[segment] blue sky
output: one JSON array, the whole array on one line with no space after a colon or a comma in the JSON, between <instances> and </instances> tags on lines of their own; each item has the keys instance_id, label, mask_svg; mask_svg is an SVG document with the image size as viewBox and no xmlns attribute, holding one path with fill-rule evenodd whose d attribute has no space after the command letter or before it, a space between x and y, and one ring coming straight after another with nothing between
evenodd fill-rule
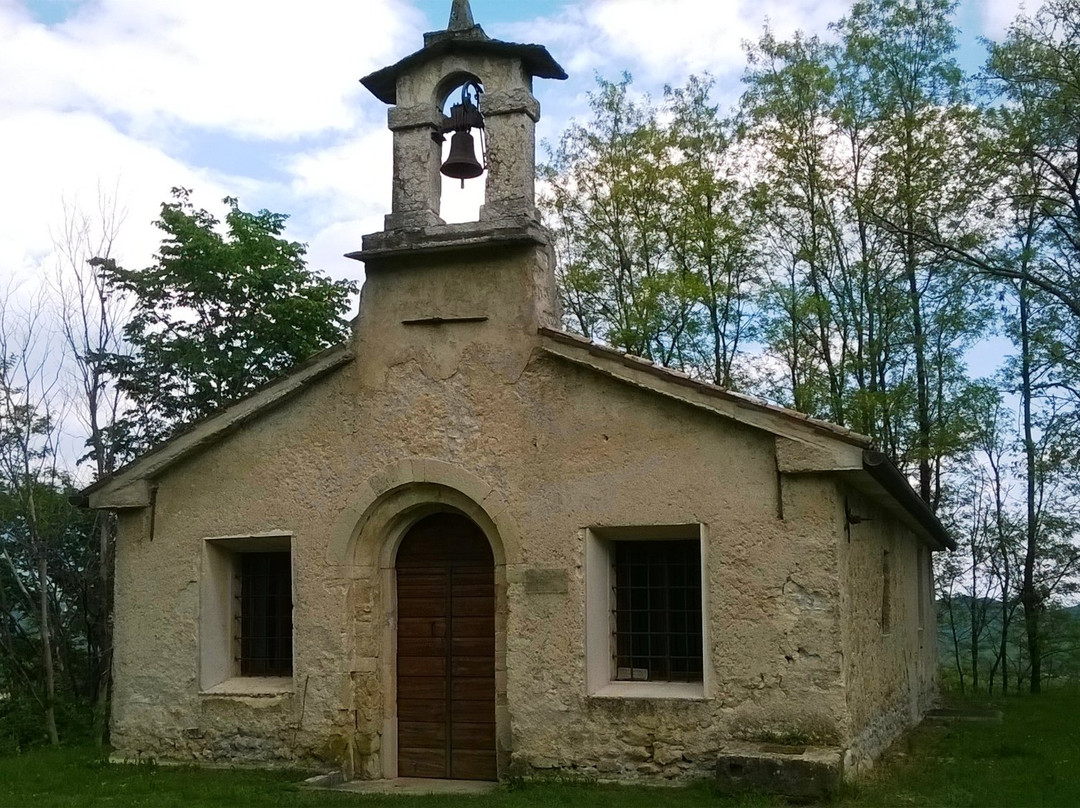
<instances>
[{"instance_id":1,"label":"blue sky","mask_svg":"<svg viewBox=\"0 0 1080 808\"><path fill-rule=\"evenodd\" d=\"M310 244L310 263L336 277L362 278L362 266L341 256L359 247L361 234L379 229L390 200L390 140L385 128L385 108L360 87L358 78L421 47L423 31L445 27L450 0L366 0L349 3L313 0L0 0L0 178L6 191L0 200L0 285L19 294L37 287L58 265L52 241L68 205L93 211L100 193L113 197L126 213L116 245L115 256L129 267L149 264L159 235L150 224L172 185L194 188L195 203L220 212L222 196L237 196L246 209L266 208L291 214L289 236ZM529 0L472 0L474 15L492 37L545 44L571 74L569 82L536 82L544 112L539 138L554 141L572 116L587 116L587 96L596 75L614 77L629 69L638 89L658 94L664 83L681 84L690 73L708 70L716 77L718 101L733 103L741 92L742 42L757 37L767 18L781 36L799 29L820 33L847 10L848 0ZM964 61L973 66L982 60L977 35L999 36L1016 8L1011 0L962 0L958 18L964 30ZM476 184L465 193L446 193L448 217L465 217L477 204Z\"/></svg>"}]
</instances>

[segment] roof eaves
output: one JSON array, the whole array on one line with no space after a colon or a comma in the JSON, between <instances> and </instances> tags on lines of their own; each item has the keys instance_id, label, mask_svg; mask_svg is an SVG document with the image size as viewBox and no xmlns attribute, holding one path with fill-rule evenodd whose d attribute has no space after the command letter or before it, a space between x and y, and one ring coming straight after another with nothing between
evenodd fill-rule
<instances>
[{"instance_id":1,"label":"roof eaves","mask_svg":"<svg viewBox=\"0 0 1080 808\"><path fill-rule=\"evenodd\" d=\"M688 387L746 408L776 416L798 423L863 449L863 469L940 549L956 549L956 543L926 502L921 499L902 472L883 454L875 450L871 438L841 426L743 394L733 392L718 386L692 379L685 373L659 366L650 360L625 353L598 344L580 335L541 326L539 330L541 335L560 344L587 350L590 355L618 362L622 365L684 387Z\"/></svg>"},{"instance_id":2,"label":"roof eaves","mask_svg":"<svg viewBox=\"0 0 1080 808\"><path fill-rule=\"evenodd\" d=\"M862 457L865 471L898 502L941 547L956 550L957 544L930 507L917 493L908 480L895 464L883 453L867 449Z\"/></svg>"},{"instance_id":3,"label":"roof eaves","mask_svg":"<svg viewBox=\"0 0 1080 808\"><path fill-rule=\"evenodd\" d=\"M770 403L762 399L728 390L719 386L694 379L684 372L656 365L653 361L600 345L582 336L552 328L542 327L538 330L541 335L561 344L583 348L592 355L616 361L622 364L661 379L731 402L737 406L780 417L849 443L865 448L871 448L874 444L872 438L827 421L811 417L794 410Z\"/></svg>"},{"instance_id":4,"label":"roof eaves","mask_svg":"<svg viewBox=\"0 0 1080 808\"><path fill-rule=\"evenodd\" d=\"M72 504L87 508L90 495L127 477L137 477L139 470L150 464L154 473L159 473L188 455L258 417L294 396L314 382L352 361L356 357L344 342L318 353L281 375L225 406L184 426L181 430L107 476L96 481L71 497ZM194 439L200 430L206 433ZM239 412L243 413L236 417L229 417Z\"/></svg>"},{"instance_id":5,"label":"roof eaves","mask_svg":"<svg viewBox=\"0 0 1080 808\"><path fill-rule=\"evenodd\" d=\"M519 58L534 77L563 80L568 77L565 71L554 59L544 46L536 44L521 44L492 39L482 36L468 36L453 32L435 32L440 35L423 48L388 66L375 71L360 79L362 85L380 100L389 105L396 105L397 78L404 72L435 58L445 55L478 53Z\"/></svg>"}]
</instances>

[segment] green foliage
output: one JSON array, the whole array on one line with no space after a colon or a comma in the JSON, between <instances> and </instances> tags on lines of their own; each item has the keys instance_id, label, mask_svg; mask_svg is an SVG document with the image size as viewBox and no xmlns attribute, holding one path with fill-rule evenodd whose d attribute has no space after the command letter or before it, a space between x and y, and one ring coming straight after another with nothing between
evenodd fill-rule
<instances>
[{"instance_id":1,"label":"green foliage","mask_svg":"<svg viewBox=\"0 0 1080 808\"><path fill-rule=\"evenodd\" d=\"M569 128L543 171L547 191L541 202L557 237L560 279L568 326L634 354L785 404L866 434L917 482L919 494L963 540L964 552L942 565L943 594L976 604L993 597L1024 622L1032 671L1009 670L1010 626L995 653L997 682L1040 678L1039 626L1046 610L1074 595L1080 560L1080 225L1080 111L1080 6L1068 0L1049 0L1034 16L1019 15L1004 42L993 44L981 84L996 95L979 97L956 61L957 35L954 0L856 0L826 40L798 33L783 41L768 30L748 48L745 92L733 122L709 102L710 79L692 77L684 88L667 89L662 104L635 95L629 78L601 83L591 98L592 120ZM970 351L995 335L1012 342L996 379L973 380L965 364ZM1013 429L999 413L1004 395L1018 398L1022 417ZM981 615L965 613L978 660Z\"/></svg>"},{"instance_id":2,"label":"green foliage","mask_svg":"<svg viewBox=\"0 0 1080 808\"><path fill-rule=\"evenodd\" d=\"M96 695L99 683L97 630L106 621L100 589L94 515L74 508L69 499L73 492L70 479L59 467L56 451L58 430L50 411L55 402L40 398L31 353L33 330L28 328L20 340L12 329L0 331L0 345L9 351L0 364L0 694L0 749L20 749L56 739L49 737L62 728L67 738L85 739L89 714L73 715Z\"/></svg>"},{"instance_id":3,"label":"green foliage","mask_svg":"<svg viewBox=\"0 0 1080 808\"><path fill-rule=\"evenodd\" d=\"M737 387L741 382L738 359L748 336L750 291L755 282L756 257L747 223L755 214L733 164L729 126L708 99L712 84L708 77L692 77L684 88L666 88L664 106L658 107L648 98L634 98L629 75L617 83L598 80L598 90L589 96L593 117L586 125L572 124L540 173L546 189L539 200L556 237L560 284L568 326L632 353Z\"/></svg>"},{"instance_id":4,"label":"green foliage","mask_svg":"<svg viewBox=\"0 0 1080 808\"><path fill-rule=\"evenodd\" d=\"M240 209L236 199L226 198L225 234L219 232L220 222L207 211L193 208L187 189L173 189L173 201L163 204L158 225L165 235L155 265L139 271L115 267L105 273L114 291L131 296L134 311L123 333L132 350L130 355L113 354L107 358L133 408L123 439L149 445L166 437L172 430L228 404L346 336L347 324L343 318L356 285L343 281L331 281L305 266L305 246L281 237L287 216L266 211L251 214Z\"/></svg>"},{"instance_id":5,"label":"green foliage","mask_svg":"<svg viewBox=\"0 0 1080 808\"><path fill-rule=\"evenodd\" d=\"M798 34L783 42L768 31L748 49L747 87L741 106L743 140L759 154L760 194L767 212L760 242L770 257L761 313L765 346L782 368L763 390L769 396L869 435L902 466L919 469L922 495L935 507L939 503L943 463L963 449L965 431L961 401L966 393L962 353L984 334L989 310L981 303L986 292L965 271L907 232L931 222L936 230L966 237L973 226L970 201L982 175L971 171L971 131L978 131L978 114L967 102L960 73L951 57L955 42L950 3L871 0L855 3L847 17L835 24L836 43Z\"/></svg>"}]
</instances>

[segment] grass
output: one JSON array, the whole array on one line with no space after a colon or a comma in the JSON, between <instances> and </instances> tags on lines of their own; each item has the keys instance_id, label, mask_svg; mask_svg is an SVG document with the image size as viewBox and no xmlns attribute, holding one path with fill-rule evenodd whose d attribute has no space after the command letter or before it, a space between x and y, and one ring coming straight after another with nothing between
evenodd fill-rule
<instances>
[{"instance_id":1,"label":"grass","mask_svg":"<svg viewBox=\"0 0 1080 808\"><path fill-rule=\"evenodd\" d=\"M445 796L437 797L363 796L302 790L295 785L301 776L291 772L216 770L146 766L115 766L104 763L96 750L77 748L0 758L0 804L3 808L101 806L282 806L321 806L483 808L562 806L641 808L688 808L700 806L764 807L784 804L771 798L752 795L723 797L707 782L683 788L646 788L558 782L515 784L483 797ZM950 806L980 808L999 806L1080 806L1080 694L1058 692L1035 698L1011 699L993 704L1005 712L1001 724L955 722L947 725L924 725L899 744L872 777L847 787L834 803L837 808L880 806Z\"/></svg>"},{"instance_id":2,"label":"grass","mask_svg":"<svg viewBox=\"0 0 1080 808\"><path fill-rule=\"evenodd\" d=\"M945 725L924 724L894 748L888 762L873 777L850 787L841 802L845 806L955 806L959 808L982 808L1000 806L1080 806L1080 692L1052 691L1037 697L1011 698L978 704L1003 710L1004 720L998 724L956 722Z\"/></svg>"}]
</instances>

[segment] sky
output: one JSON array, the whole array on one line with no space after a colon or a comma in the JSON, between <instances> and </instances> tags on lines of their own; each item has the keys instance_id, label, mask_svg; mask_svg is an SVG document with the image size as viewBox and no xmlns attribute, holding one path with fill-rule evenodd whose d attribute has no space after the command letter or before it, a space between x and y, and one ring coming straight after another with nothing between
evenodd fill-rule
<instances>
[{"instance_id":1,"label":"sky","mask_svg":"<svg viewBox=\"0 0 1080 808\"><path fill-rule=\"evenodd\" d=\"M94 214L103 195L113 201L121 220L113 255L125 267L149 266L161 234L151 225L173 186L192 188L194 203L222 216L224 196L235 196L244 210L268 209L290 215L287 237L309 244L309 264L335 278L363 279L363 267L342 255L359 248L362 234L379 230L389 206L391 145L384 106L358 83L359 78L420 48L424 31L445 29L451 0L0 0L0 293L16 298L38 287L57 265L54 242L69 208ZM537 80L536 92L544 110L537 137L552 144L571 118L587 119L587 95L598 75L611 79L631 71L637 88L658 95L664 84L682 84L690 73L709 71L716 77L717 100L726 105L739 98L744 42L758 37L767 21L781 37L798 30L821 33L849 7L845 0L472 0L474 17L493 38L545 44L570 75L568 82ZM975 67L982 61L977 37L1000 37L1016 10L1015 0L961 0L962 60ZM448 219L474 218L480 180L465 191L446 188L443 209Z\"/></svg>"}]
</instances>

